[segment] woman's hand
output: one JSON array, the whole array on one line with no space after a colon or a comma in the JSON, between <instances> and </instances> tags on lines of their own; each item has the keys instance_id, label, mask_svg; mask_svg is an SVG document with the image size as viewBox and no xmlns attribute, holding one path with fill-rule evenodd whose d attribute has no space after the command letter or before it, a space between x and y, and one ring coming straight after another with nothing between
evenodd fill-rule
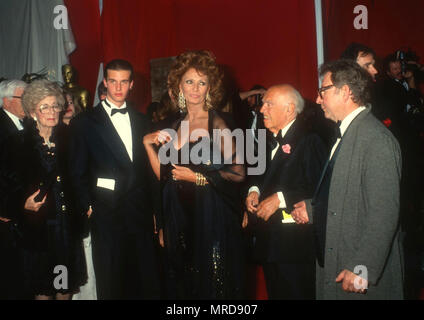
<instances>
[{"instance_id":1,"label":"woman's hand","mask_svg":"<svg viewBox=\"0 0 424 320\"><path fill-rule=\"evenodd\" d=\"M160 247L161 246L163 249L165 245L164 246L163 230L164 229L159 229L158 235Z\"/></svg>"},{"instance_id":2,"label":"woman's hand","mask_svg":"<svg viewBox=\"0 0 424 320\"><path fill-rule=\"evenodd\" d=\"M242 227L243 229L247 227L248 225L248 213L245 211L244 211L242 223Z\"/></svg>"},{"instance_id":3,"label":"woman's hand","mask_svg":"<svg viewBox=\"0 0 424 320\"><path fill-rule=\"evenodd\" d=\"M152 133L145 135L143 139L143 143L145 146L154 144L158 146L165 143L169 142L171 139L171 137L169 133L165 131L161 130L162 131L156 131Z\"/></svg>"},{"instance_id":4,"label":"woman's hand","mask_svg":"<svg viewBox=\"0 0 424 320\"><path fill-rule=\"evenodd\" d=\"M29 197L27 199L25 203L24 208L29 211L38 212L41 207L45 202L46 198L47 195L46 194L41 202L37 202L33 199L39 194L40 190L37 190L36 192Z\"/></svg>"},{"instance_id":5,"label":"woman's hand","mask_svg":"<svg viewBox=\"0 0 424 320\"><path fill-rule=\"evenodd\" d=\"M173 164L174 169L172 171L172 175L174 180L177 181L186 181L195 183L196 181L196 174L190 169L186 167L182 166L175 165Z\"/></svg>"}]
</instances>

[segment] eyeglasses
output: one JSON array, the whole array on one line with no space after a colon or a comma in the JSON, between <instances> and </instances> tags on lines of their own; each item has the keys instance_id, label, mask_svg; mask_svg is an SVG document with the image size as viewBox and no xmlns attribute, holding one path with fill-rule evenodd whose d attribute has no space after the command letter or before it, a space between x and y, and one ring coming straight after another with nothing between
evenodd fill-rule
<instances>
[{"instance_id":1,"label":"eyeglasses","mask_svg":"<svg viewBox=\"0 0 424 320\"><path fill-rule=\"evenodd\" d=\"M322 92L323 92L330 89L330 88L334 87L334 84L330 84L332 85L325 86L318 89L317 91L321 99L323 99Z\"/></svg>"},{"instance_id":2,"label":"eyeglasses","mask_svg":"<svg viewBox=\"0 0 424 320\"><path fill-rule=\"evenodd\" d=\"M50 112L52 110L57 113L63 111L63 107L58 105L55 105L51 106L44 104L46 105L41 105L39 108L39 110L42 114L46 114Z\"/></svg>"},{"instance_id":3,"label":"eyeglasses","mask_svg":"<svg viewBox=\"0 0 424 320\"><path fill-rule=\"evenodd\" d=\"M12 96L12 98L21 99L23 98L20 96Z\"/></svg>"}]
</instances>

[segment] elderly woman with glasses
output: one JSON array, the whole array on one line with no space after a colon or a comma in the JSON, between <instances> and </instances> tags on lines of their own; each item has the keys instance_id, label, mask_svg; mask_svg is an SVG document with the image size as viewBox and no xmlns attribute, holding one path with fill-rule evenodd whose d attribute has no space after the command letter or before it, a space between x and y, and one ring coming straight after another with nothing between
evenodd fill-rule
<instances>
[{"instance_id":1,"label":"elderly woman with glasses","mask_svg":"<svg viewBox=\"0 0 424 320\"><path fill-rule=\"evenodd\" d=\"M82 243L75 233L75 221L72 214L72 200L67 185L66 149L61 137L56 134L60 116L65 103L62 90L58 84L45 80L37 80L28 85L22 96L22 104L27 117L24 122L24 130L9 139L5 146L7 151L2 154L1 183L5 210L15 213L21 235L21 267L25 293L39 299L70 299L71 293L81 285L85 279L82 252Z\"/></svg>"}]
</instances>

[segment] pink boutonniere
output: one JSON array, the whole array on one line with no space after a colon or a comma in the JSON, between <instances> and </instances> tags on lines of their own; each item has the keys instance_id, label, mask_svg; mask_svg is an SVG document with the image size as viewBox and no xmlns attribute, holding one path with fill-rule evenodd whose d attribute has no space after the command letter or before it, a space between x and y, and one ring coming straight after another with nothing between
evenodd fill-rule
<instances>
[{"instance_id":1,"label":"pink boutonniere","mask_svg":"<svg viewBox=\"0 0 424 320\"><path fill-rule=\"evenodd\" d=\"M288 144L286 144L282 146L282 149L284 153L290 154L291 152L291 146Z\"/></svg>"}]
</instances>

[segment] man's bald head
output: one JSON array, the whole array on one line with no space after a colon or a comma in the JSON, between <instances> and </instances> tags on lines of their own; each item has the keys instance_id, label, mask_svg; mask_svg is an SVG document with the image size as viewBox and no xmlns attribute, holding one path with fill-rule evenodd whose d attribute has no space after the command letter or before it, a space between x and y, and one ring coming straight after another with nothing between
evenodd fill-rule
<instances>
[{"instance_id":1,"label":"man's bald head","mask_svg":"<svg viewBox=\"0 0 424 320\"><path fill-rule=\"evenodd\" d=\"M263 105L260 111L264 116L264 123L266 128L275 134L296 118L299 113L301 113L304 107L304 101L299 92L290 85L284 84L276 85L269 88L263 98Z\"/></svg>"},{"instance_id":2,"label":"man's bald head","mask_svg":"<svg viewBox=\"0 0 424 320\"><path fill-rule=\"evenodd\" d=\"M296 113L299 114L303 111L304 107L304 100L303 98L297 90L292 86L288 84L278 84L280 85L275 85L270 87L268 91L272 89L273 89L278 93L276 94L289 102L294 104Z\"/></svg>"}]
</instances>

